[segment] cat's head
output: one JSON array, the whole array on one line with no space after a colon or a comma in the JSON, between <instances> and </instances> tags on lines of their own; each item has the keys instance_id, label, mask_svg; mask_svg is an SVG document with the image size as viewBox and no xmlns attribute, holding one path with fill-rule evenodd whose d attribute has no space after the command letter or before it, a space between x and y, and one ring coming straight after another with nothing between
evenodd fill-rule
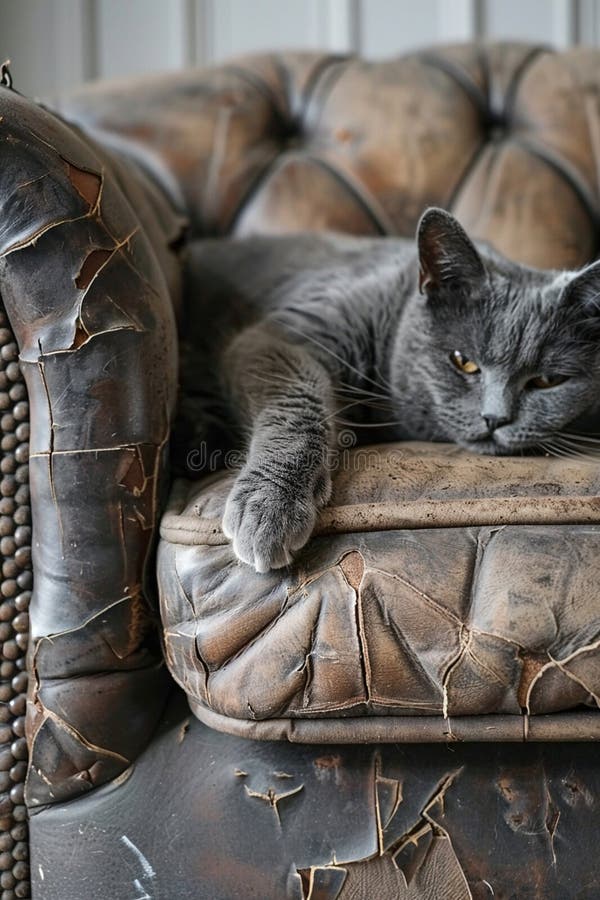
<instances>
[{"instance_id":1,"label":"cat's head","mask_svg":"<svg viewBox=\"0 0 600 900\"><path fill-rule=\"evenodd\" d=\"M577 272L538 271L513 263L488 248L475 246L458 222L447 211L431 208L424 213L417 229L420 297L413 302L410 321L396 351L395 367L406 374L398 378L397 391L407 388L406 370L409 365L420 392L411 398L418 425L425 436L454 441L467 448L482 453L515 453L534 448L541 450L564 445L570 424L600 400L600 262Z\"/></svg>"}]
</instances>

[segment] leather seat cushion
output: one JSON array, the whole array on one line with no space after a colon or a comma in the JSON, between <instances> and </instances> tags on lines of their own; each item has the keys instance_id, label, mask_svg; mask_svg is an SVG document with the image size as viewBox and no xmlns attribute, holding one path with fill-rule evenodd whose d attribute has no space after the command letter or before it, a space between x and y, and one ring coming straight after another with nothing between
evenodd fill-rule
<instances>
[{"instance_id":1,"label":"leather seat cushion","mask_svg":"<svg viewBox=\"0 0 600 900\"><path fill-rule=\"evenodd\" d=\"M237 560L219 525L235 472L219 472L200 482L178 482L162 524L158 568L166 658L172 674L187 692L194 712L211 725L247 736L315 741L595 739L600 735L597 706L600 689L600 477L597 467L570 460L543 457L497 458L474 456L451 445L406 443L343 451L330 506L322 513L314 536L290 568L259 574Z\"/></svg>"}]
</instances>

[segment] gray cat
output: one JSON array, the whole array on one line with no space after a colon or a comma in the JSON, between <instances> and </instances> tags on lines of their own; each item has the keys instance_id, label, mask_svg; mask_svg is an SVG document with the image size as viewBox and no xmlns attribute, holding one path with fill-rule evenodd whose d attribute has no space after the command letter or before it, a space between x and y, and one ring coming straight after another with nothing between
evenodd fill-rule
<instances>
[{"instance_id":1,"label":"gray cat","mask_svg":"<svg viewBox=\"0 0 600 900\"><path fill-rule=\"evenodd\" d=\"M574 435L575 420L598 405L600 377L600 264L576 273L532 270L508 261L487 246L475 246L452 215L433 207L425 212L418 226L417 243L394 238L359 238L337 235L307 235L198 243L192 250L188 271L195 297L186 326L195 353L185 381L197 385L190 407L207 435L209 422L217 423L217 441L244 448L244 461L227 502L222 526L239 559L261 572L286 565L310 537L318 512L330 496L330 465L340 424L360 428L367 439L450 441L477 453L506 454L533 452L577 453L589 446Z\"/></svg>"}]
</instances>

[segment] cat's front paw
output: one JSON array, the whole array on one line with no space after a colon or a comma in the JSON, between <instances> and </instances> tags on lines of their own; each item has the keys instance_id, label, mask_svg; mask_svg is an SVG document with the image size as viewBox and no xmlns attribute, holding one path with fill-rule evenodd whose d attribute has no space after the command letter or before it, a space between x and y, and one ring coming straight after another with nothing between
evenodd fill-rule
<instances>
[{"instance_id":1,"label":"cat's front paw","mask_svg":"<svg viewBox=\"0 0 600 900\"><path fill-rule=\"evenodd\" d=\"M240 560L252 566L260 573L285 566L292 562L293 552L301 548L308 540L313 530L319 509L328 501L330 492L330 475L324 468L313 478L310 485L270 480L266 475L246 467L239 475L227 501L222 525L224 533L232 542L234 552Z\"/></svg>"}]
</instances>

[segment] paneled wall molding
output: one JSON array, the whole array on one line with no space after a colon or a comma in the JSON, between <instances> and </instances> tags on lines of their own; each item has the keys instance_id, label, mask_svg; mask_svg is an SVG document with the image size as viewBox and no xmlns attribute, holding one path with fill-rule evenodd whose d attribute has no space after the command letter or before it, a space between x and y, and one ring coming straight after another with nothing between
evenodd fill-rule
<instances>
[{"instance_id":1,"label":"paneled wall molding","mask_svg":"<svg viewBox=\"0 0 600 900\"><path fill-rule=\"evenodd\" d=\"M24 93L46 97L89 79L118 77L213 63L231 56L268 49L320 48L336 52L359 52L370 58L388 57L424 45L481 38L538 41L562 47L575 43L600 44L600 0L17 0L0 0L0 58L12 58L15 81Z\"/></svg>"},{"instance_id":2,"label":"paneled wall molding","mask_svg":"<svg viewBox=\"0 0 600 900\"><path fill-rule=\"evenodd\" d=\"M188 12L188 39L186 65L207 65L215 60L215 52L213 36L214 32L214 19L215 13L214 6L215 0L187 0Z\"/></svg>"},{"instance_id":3,"label":"paneled wall molding","mask_svg":"<svg viewBox=\"0 0 600 900\"><path fill-rule=\"evenodd\" d=\"M577 4L572 2L572 0L553 0L552 7L552 22L553 38L552 42L555 46L562 47L569 46L577 41Z\"/></svg>"},{"instance_id":4,"label":"paneled wall molding","mask_svg":"<svg viewBox=\"0 0 600 900\"><path fill-rule=\"evenodd\" d=\"M577 0L575 12L576 22L576 37L578 42L587 45L597 45L600 41L600 3L596 0Z\"/></svg>"},{"instance_id":5,"label":"paneled wall molding","mask_svg":"<svg viewBox=\"0 0 600 900\"><path fill-rule=\"evenodd\" d=\"M456 0L456 2L448 2L448 0L438 0L438 30L440 39L446 41L457 41L468 40L480 36L480 28L483 20L482 13L483 3L479 0Z\"/></svg>"},{"instance_id":6,"label":"paneled wall molding","mask_svg":"<svg viewBox=\"0 0 600 900\"><path fill-rule=\"evenodd\" d=\"M96 40L93 4L95 0L54 0L54 13L52 19L52 31L56 48L53 60L56 83L59 90L68 88L72 85L95 78L97 73Z\"/></svg>"},{"instance_id":7,"label":"paneled wall molding","mask_svg":"<svg viewBox=\"0 0 600 900\"><path fill-rule=\"evenodd\" d=\"M313 14L314 18L313 29L316 41L322 45L336 52L359 52L360 48L359 0L317 0L313 5Z\"/></svg>"}]
</instances>

